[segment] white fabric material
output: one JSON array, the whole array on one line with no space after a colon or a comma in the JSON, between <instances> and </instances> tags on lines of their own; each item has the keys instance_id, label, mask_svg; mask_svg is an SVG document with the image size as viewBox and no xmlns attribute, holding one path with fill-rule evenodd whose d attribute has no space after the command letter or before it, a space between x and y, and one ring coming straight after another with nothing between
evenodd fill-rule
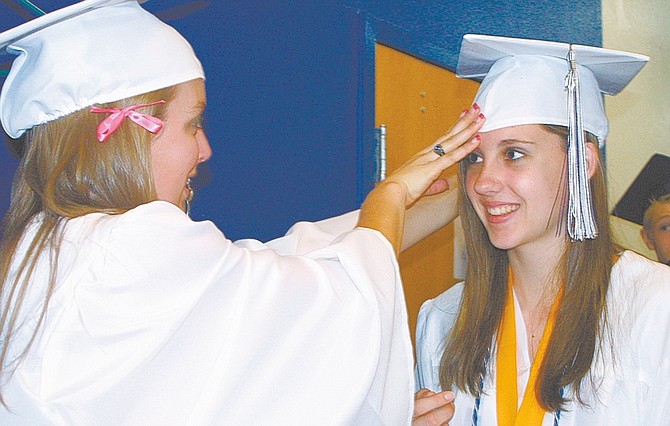
<instances>
[{"instance_id":1,"label":"white fabric material","mask_svg":"<svg viewBox=\"0 0 670 426\"><path fill-rule=\"evenodd\" d=\"M567 59L571 44L538 40L471 34L466 34L463 38L456 73L458 77L475 79L482 82L475 100L480 106L487 119L480 132L486 132L514 125L537 124L548 124L568 126L568 93L565 89L565 79L570 68ZM580 81L584 129L597 136L602 146L606 138L608 126L602 103L602 93L614 95L621 91L635 76L648 61L649 57L633 53L573 44Z\"/></svg>"},{"instance_id":2,"label":"white fabric material","mask_svg":"<svg viewBox=\"0 0 670 426\"><path fill-rule=\"evenodd\" d=\"M612 330L611 339L608 334L592 369L596 390L586 382L586 400L590 408L572 402L568 410L561 412L559 426L638 425L652 426L670 424L670 297L670 267L649 260L627 250L613 267L610 291L608 295L608 314ZM420 311L417 329L417 357L416 380L417 388L440 390L438 371L446 336L453 325L457 314L463 287L460 283L434 299L425 302ZM495 362L491 361L492 374L484 382L485 394L480 401L479 426L497 426L496 411ZM519 389L525 390L530 364L526 341L526 333L521 321L517 321L517 364ZM450 426L470 425L475 399L467 393L456 390L456 414ZM552 426L553 414L546 414L543 426ZM612 359L609 347L614 347L616 359ZM515 303L517 318L521 318L520 310ZM571 396L568 388L566 396Z\"/></svg>"},{"instance_id":3,"label":"white fabric material","mask_svg":"<svg viewBox=\"0 0 670 426\"><path fill-rule=\"evenodd\" d=\"M13 138L21 136L26 130L95 104L111 102L199 78L204 78L204 71L188 42L176 31L145 10L134 0L87 0L43 16L0 34L0 48L17 55L0 94L0 119L6 132Z\"/></svg>"},{"instance_id":4,"label":"white fabric material","mask_svg":"<svg viewBox=\"0 0 670 426\"><path fill-rule=\"evenodd\" d=\"M474 100L481 108L487 119L480 132L486 132L516 125L537 124L548 124L568 127L569 121L568 104L568 93L565 89L565 79L569 69L565 60L532 56L512 56L503 58L496 62L482 82ZM584 130L596 135L601 142L605 141L608 131L608 123L603 106L602 97L593 74L586 67L578 66L580 81Z\"/></svg>"},{"instance_id":5,"label":"white fabric material","mask_svg":"<svg viewBox=\"0 0 670 426\"><path fill-rule=\"evenodd\" d=\"M5 389L5 398L17 416L0 408L0 425L409 425L413 395L413 360L404 299L396 260L391 246L377 231L355 228L356 213L316 224L298 223L286 236L265 244L251 240L232 243L210 222L193 222L172 204L157 201L117 216L91 214L68 222L59 265L58 284L40 337ZM30 311L39 306L42 288L28 295ZM46 281L45 268L41 263L33 284ZM21 318L29 323L33 316L26 312Z\"/></svg>"},{"instance_id":6,"label":"white fabric material","mask_svg":"<svg viewBox=\"0 0 670 426\"><path fill-rule=\"evenodd\" d=\"M580 65L588 68L595 76L599 90L606 94L615 95L622 91L649 60L648 56L634 53L609 49L598 47L541 40L474 34L465 34L463 38L457 69L457 74L467 78L480 80L484 77L495 62L504 57L524 55L538 56L566 60L571 46L576 53L577 61Z\"/></svg>"}]
</instances>

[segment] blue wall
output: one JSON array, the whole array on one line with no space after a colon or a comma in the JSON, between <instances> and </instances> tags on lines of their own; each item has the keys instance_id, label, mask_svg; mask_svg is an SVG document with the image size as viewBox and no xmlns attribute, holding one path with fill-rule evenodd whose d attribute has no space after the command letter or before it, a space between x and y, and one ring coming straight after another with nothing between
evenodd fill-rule
<instances>
[{"instance_id":1,"label":"blue wall","mask_svg":"<svg viewBox=\"0 0 670 426\"><path fill-rule=\"evenodd\" d=\"M358 0L342 1L349 7L366 13L383 28L380 35L381 40L400 37L401 49L451 69L455 68L462 34L473 33L542 39L600 46L602 42L601 8L600 1L586 0L557 1L553 0L524 1L498 0L458 1L385 0L381 1ZM385 29L396 34L386 34Z\"/></svg>"},{"instance_id":2,"label":"blue wall","mask_svg":"<svg viewBox=\"0 0 670 426\"><path fill-rule=\"evenodd\" d=\"M191 41L207 72L208 108L205 127L215 153L195 182L197 193L192 213L195 219L211 219L232 239L247 237L266 239L280 235L296 220L315 220L356 208L373 183L374 69L374 42L378 41L453 70L462 34L470 32L548 39L596 45L601 45L600 1L503 1L481 0L475 2L386 0L382 1L361 0L272 2L256 0L216 1L154 0L143 5L177 28ZM31 15L19 0L0 2L0 31L26 21ZM5 149L0 154L0 213L7 209L10 181L16 162ZM38 6L47 11L75 2L65 0L31 0ZM9 57L0 57L1 68L8 69Z\"/></svg>"}]
</instances>

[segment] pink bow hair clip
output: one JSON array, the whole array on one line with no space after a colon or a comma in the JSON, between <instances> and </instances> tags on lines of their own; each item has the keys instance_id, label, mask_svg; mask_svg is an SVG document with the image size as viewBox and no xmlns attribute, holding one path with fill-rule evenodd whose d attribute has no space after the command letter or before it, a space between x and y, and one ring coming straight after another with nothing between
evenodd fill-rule
<instances>
[{"instance_id":1,"label":"pink bow hair clip","mask_svg":"<svg viewBox=\"0 0 670 426\"><path fill-rule=\"evenodd\" d=\"M164 125L163 121L151 115L141 113L136 111L137 109L164 103L164 99L153 103L136 105L124 108L105 108L91 107L90 112L95 113L109 113L110 115L100 122L97 128L97 141L103 142L116 131L126 118L128 118L135 123L154 134L160 131Z\"/></svg>"}]
</instances>

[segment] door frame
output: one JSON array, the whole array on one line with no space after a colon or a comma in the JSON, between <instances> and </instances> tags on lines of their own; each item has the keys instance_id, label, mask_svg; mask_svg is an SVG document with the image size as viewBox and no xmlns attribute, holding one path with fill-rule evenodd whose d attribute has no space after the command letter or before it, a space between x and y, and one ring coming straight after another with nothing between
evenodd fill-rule
<instances>
[{"instance_id":1,"label":"door frame","mask_svg":"<svg viewBox=\"0 0 670 426\"><path fill-rule=\"evenodd\" d=\"M357 174L356 179L356 200L359 205L363 202L367 194L373 189L376 182L377 170L377 150L375 134L375 118L376 114L375 99L376 84L375 79L376 66L375 45L380 44L393 48L423 61L454 72L458 57L458 52L451 52L444 46L439 46L423 40L419 42L418 37L401 28L380 20L368 13L359 10L355 12L356 26L355 44L357 48L358 76L356 123Z\"/></svg>"}]
</instances>

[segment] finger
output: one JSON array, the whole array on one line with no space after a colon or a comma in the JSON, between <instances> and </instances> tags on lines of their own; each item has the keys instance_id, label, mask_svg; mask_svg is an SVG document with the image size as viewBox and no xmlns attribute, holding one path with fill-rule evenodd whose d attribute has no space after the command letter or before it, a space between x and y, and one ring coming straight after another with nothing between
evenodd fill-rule
<instances>
[{"instance_id":1,"label":"finger","mask_svg":"<svg viewBox=\"0 0 670 426\"><path fill-rule=\"evenodd\" d=\"M408 189L407 196L407 205L411 205L422 196L427 195L431 195L442 192L448 188L447 183L438 181L440 174L445 170L455 164L475 149L476 149L480 142L480 138L477 134L475 137L456 149L447 153L443 156L436 156L433 152L429 160L422 158L417 159L416 157L387 177L385 181L391 181L395 180L401 182Z\"/></svg>"},{"instance_id":2,"label":"finger","mask_svg":"<svg viewBox=\"0 0 670 426\"><path fill-rule=\"evenodd\" d=\"M452 126L446 133L445 136L449 136L459 132L463 130L467 125L478 117L481 112L479 105L475 103L468 109L464 110L456 121Z\"/></svg>"},{"instance_id":3,"label":"finger","mask_svg":"<svg viewBox=\"0 0 670 426\"><path fill-rule=\"evenodd\" d=\"M482 115L480 107L475 102L470 108L463 111L459 117L445 134L444 137L449 137L467 128L470 123L478 119Z\"/></svg>"},{"instance_id":4,"label":"finger","mask_svg":"<svg viewBox=\"0 0 670 426\"><path fill-rule=\"evenodd\" d=\"M417 417L413 418L412 422L412 426L448 426L450 421L451 421L455 412L455 407L453 402L436 408Z\"/></svg>"},{"instance_id":5,"label":"finger","mask_svg":"<svg viewBox=\"0 0 670 426\"><path fill-rule=\"evenodd\" d=\"M471 142L473 137L480 138L477 132L484 125L485 117L483 117L476 122L471 123L468 127L457 134L447 137L442 137L436 140L434 145L432 145L425 150L424 155L429 151L433 154L442 157L464 145L466 145Z\"/></svg>"},{"instance_id":6,"label":"finger","mask_svg":"<svg viewBox=\"0 0 670 426\"><path fill-rule=\"evenodd\" d=\"M425 196L434 195L443 192L449 189L451 187L446 179L439 179L435 181L428 187L428 188L424 194Z\"/></svg>"},{"instance_id":7,"label":"finger","mask_svg":"<svg viewBox=\"0 0 670 426\"><path fill-rule=\"evenodd\" d=\"M423 388L421 389L415 393L415 400L418 399L427 397L432 395L436 395L436 392L430 390L426 388Z\"/></svg>"},{"instance_id":8,"label":"finger","mask_svg":"<svg viewBox=\"0 0 670 426\"><path fill-rule=\"evenodd\" d=\"M444 156L438 157L436 166L445 169L456 163L460 161L476 149L479 145L481 141L481 137L478 135L476 135L461 145L447 152Z\"/></svg>"},{"instance_id":9,"label":"finger","mask_svg":"<svg viewBox=\"0 0 670 426\"><path fill-rule=\"evenodd\" d=\"M434 160L434 156L443 156L448 152L468 142L470 138L474 136L483 125L485 121L485 116L480 113L472 118L470 118L467 124L459 128L458 132L450 132L440 137L431 144L418 152L404 164L409 164L417 162L424 162ZM468 112L467 117L472 113Z\"/></svg>"},{"instance_id":10,"label":"finger","mask_svg":"<svg viewBox=\"0 0 670 426\"><path fill-rule=\"evenodd\" d=\"M454 399L454 393L450 391L447 391L436 393L429 391L431 394L424 393L423 396L419 396L420 391L415 394L414 416L417 417L452 403Z\"/></svg>"},{"instance_id":11,"label":"finger","mask_svg":"<svg viewBox=\"0 0 670 426\"><path fill-rule=\"evenodd\" d=\"M440 144L446 152L459 146L471 138L479 131L486 121L486 117L480 113L475 120L474 120L462 129L455 133L445 135L437 139L433 145Z\"/></svg>"}]
</instances>

